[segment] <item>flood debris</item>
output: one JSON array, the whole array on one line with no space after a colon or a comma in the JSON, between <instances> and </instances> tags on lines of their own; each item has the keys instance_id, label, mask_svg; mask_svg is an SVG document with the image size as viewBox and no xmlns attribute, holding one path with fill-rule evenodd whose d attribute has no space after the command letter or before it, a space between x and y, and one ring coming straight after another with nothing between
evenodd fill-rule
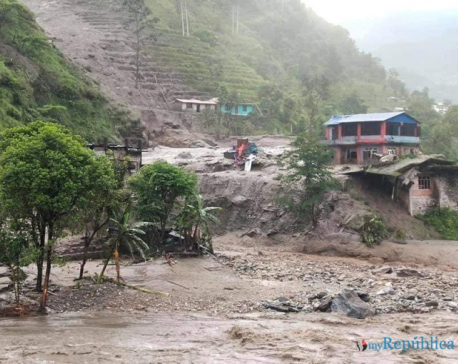
<instances>
[{"instance_id":1,"label":"flood debris","mask_svg":"<svg viewBox=\"0 0 458 364\"><path fill-rule=\"evenodd\" d=\"M337 297L332 300L331 307L331 312L343 313L351 317L362 319L373 316L376 312L367 303L360 299L358 295L354 290L344 289Z\"/></svg>"},{"instance_id":2,"label":"flood debris","mask_svg":"<svg viewBox=\"0 0 458 364\"><path fill-rule=\"evenodd\" d=\"M237 139L237 145L224 152L224 157L227 159L232 159L235 165L239 167L244 167L244 170L247 172L251 171L252 165L257 163L258 158L257 156L258 152L258 148L255 143L251 141L247 138Z\"/></svg>"}]
</instances>

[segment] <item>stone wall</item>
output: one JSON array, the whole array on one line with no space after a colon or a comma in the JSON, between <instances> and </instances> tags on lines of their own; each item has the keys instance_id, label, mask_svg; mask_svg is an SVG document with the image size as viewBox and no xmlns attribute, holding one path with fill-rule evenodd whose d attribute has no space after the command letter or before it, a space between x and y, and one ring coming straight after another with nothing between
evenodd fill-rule
<instances>
[{"instance_id":1,"label":"stone wall","mask_svg":"<svg viewBox=\"0 0 458 364\"><path fill-rule=\"evenodd\" d=\"M423 214L434 208L438 206L438 200L432 196L412 196L410 197L411 209L411 215L414 216L421 214Z\"/></svg>"},{"instance_id":2,"label":"stone wall","mask_svg":"<svg viewBox=\"0 0 458 364\"><path fill-rule=\"evenodd\" d=\"M442 208L450 208L458 210L458 176L454 177L437 177L437 183L439 191L439 206Z\"/></svg>"}]
</instances>

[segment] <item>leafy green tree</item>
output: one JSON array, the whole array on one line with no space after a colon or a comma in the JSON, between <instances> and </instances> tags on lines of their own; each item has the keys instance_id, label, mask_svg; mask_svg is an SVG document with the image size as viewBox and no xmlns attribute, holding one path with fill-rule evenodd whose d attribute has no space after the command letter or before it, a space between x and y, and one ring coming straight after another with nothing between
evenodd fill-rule
<instances>
[{"instance_id":1,"label":"leafy green tree","mask_svg":"<svg viewBox=\"0 0 458 364\"><path fill-rule=\"evenodd\" d=\"M100 234L107 226L116 209L125 201L129 199L124 190L124 179L127 172L127 161L118 161L112 153L107 156L100 156L95 159L93 168L94 170L87 195L80 199L77 208L76 214L72 214L72 218L77 227L76 231L79 231L83 221L84 231L84 249L82 262L80 266L80 270L79 279L83 279L85 266L87 259L89 248L96 236Z\"/></svg>"},{"instance_id":2,"label":"leafy green tree","mask_svg":"<svg viewBox=\"0 0 458 364\"><path fill-rule=\"evenodd\" d=\"M145 166L135 175L130 178L129 183L130 187L134 193L136 200L136 214L141 220L159 224L160 236L159 246L163 245L167 226L168 226L173 211L187 196L191 196L197 188L197 178L195 174L187 172L183 169L172 165L162 161L158 161L151 165Z\"/></svg>"},{"instance_id":3,"label":"leafy green tree","mask_svg":"<svg viewBox=\"0 0 458 364\"><path fill-rule=\"evenodd\" d=\"M340 104L339 109L342 113L347 115L354 114L358 114L367 113L368 107L364 104L364 100L361 99L356 93L352 93L343 99Z\"/></svg>"},{"instance_id":4,"label":"leafy green tree","mask_svg":"<svg viewBox=\"0 0 458 364\"><path fill-rule=\"evenodd\" d=\"M203 246L209 250L213 255L212 236L210 226L212 224L219 224L219 219L212 213L215 211L221 211L220 207L205 206L202 196L197 193L195 193L187 198L186 199L183 210L177 220L178 227L181 231L185 241L185 249L193 249L192 245L195 244Z\"/></svg>"},{"instance_id":5,"label":"leafy green tree","mask_svg":"<svg viewBox=\"0 0 458 364\"><path fill-rule=\"evenodd\" d=\"M140 235L146 235L145 231L140 229L150 224L149 223L142 222L131 223L131 214L130 209L128 206L126 209L117 211L113 218L110 218L110 236L107 243L110 253L104 264L103 268L98 278L98 284L102 281L107 266L112 256L114 257L117 275L117 282L120 283L120 249L124 247L128 249L132 256L137 252L146 260L145 252L148 250L148 246L140 237Z\"/></svg>"},{"instance_id":6,"label":"leafy green tree","mask_svg":"<svg viewBox=\"0 0 458 364\"><path fill-rule=\"evenodd\" d=\"M37 290L42 291L43 264L46 257L46 270L41 308L45 308L51 270L53 247L56 239L64 227L65 217L75 209L79 200L91 190L91 180L94 176L94 154L86 148L84 141L79 137L74 135L67 129L56 124L39 122L35 122L25 126L13 128L4 132L0 141L0 203L5 216L14 219L28 219L31 223L31 236L39 252L37 259Z\"/></svg>"},{"instance_id":7,"label":"leafy green tree","mask_svg":"<svg viewBox=\"0 0 458 364\"><path fill-rule=\"evenodd\" d=\"M27 276L21 268L32 263L35 259L35 255L36 251L30 242L30 228L25 221L14 221L10 220L2 224L0 234L0 262L8 267L11 275L10 278L14 286L14 292L16 305L20 303L20 297L22 290L22 285Z\"/></svg>"},{"instance_id":8,"label":"leafy green tree","mask_svg":"<svg viewBox=\"0 0 458 364\"><path fill-rule=\"evenodd\" d=\"M320 118L319 117L322 105L329 98L330 86L330 82L326 76L315 76L313 77L304 77L302 80L302 88L303 102L308 118L308 122L306 128L307 132L318 136L322 127Z\"/></svg>"},{"instance_id":9,"label":"leafy green tree","mask_svg":"<svg viewBox=\"0 0 458 364\"><path fill-rule=\"evenodd\" d=\"M333 159L332 152L320 145L315 137L304 133L296 137L292 145L292 149L284 154L281 161L287 167L287 173L278 177L282 183L282 188L279 192L279 202L300 217L305 217L307 221L311 221L313 227L317 227L319 216L319 211L318 206L322 201L326 192L334 188L336 188L337 184L332 176L330 168Z\"/></svg>"}]
</instances>

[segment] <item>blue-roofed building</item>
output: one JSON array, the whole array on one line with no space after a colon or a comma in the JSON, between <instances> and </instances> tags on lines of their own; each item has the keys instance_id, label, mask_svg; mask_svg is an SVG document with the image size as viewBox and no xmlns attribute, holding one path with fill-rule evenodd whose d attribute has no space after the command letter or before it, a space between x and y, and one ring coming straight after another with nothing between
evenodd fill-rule
<instances>
[{"instance_id":1,"label":"blue-roofed building","mask_svg":"<svg viewBox=\"0 0 458 364\"><path fill-rule=\"evenodd\" d=\"M334 116L328 121L324 125L326 129L325 134L326 144L335 149L335 164L370 164L373 160L374 154L380 155L389 154L395 155L399 157L403 155L411 154L415 155L419 153L420 139L420 122L415 119L404 112L391 112L387 113L380 113Z\"/></svg>"}]
</instances>

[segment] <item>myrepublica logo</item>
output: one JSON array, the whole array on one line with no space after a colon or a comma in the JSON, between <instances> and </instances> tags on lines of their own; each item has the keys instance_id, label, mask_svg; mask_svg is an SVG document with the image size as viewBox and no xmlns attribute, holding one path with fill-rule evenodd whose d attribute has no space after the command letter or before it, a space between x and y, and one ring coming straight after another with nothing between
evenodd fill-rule
<instances>
[{"instance_id":1,"label":"myrepublica logo","mask_svg":"<svg viewBox=\"0 0 458 364\"><path fill-rule=\"evenodd\" d=\"M361 342L361 344L358 340L356 343L357 347L359 351L365 351L368 347L368 346L364 339Z\"/></svg>"},{"instance_id":2,"label":"myrepublica logo","mask_svg":"<svg viewBox=\"0 0 458 364\"><path fill-rule=\"evenodd\" d=\"M439 340L438 337L427 337L419 336L414 338L411 340L394 340L390 337L383 337L383 342L371 342L367 343L364 339L360 342L356 342L357 349L361 352L367 350L366 349L379 352L383 350L398 350L404 353L408 350L430 350L434 351L443 350L454 350L454 341L450 340Z\"/></svg>"}]
</instances>

